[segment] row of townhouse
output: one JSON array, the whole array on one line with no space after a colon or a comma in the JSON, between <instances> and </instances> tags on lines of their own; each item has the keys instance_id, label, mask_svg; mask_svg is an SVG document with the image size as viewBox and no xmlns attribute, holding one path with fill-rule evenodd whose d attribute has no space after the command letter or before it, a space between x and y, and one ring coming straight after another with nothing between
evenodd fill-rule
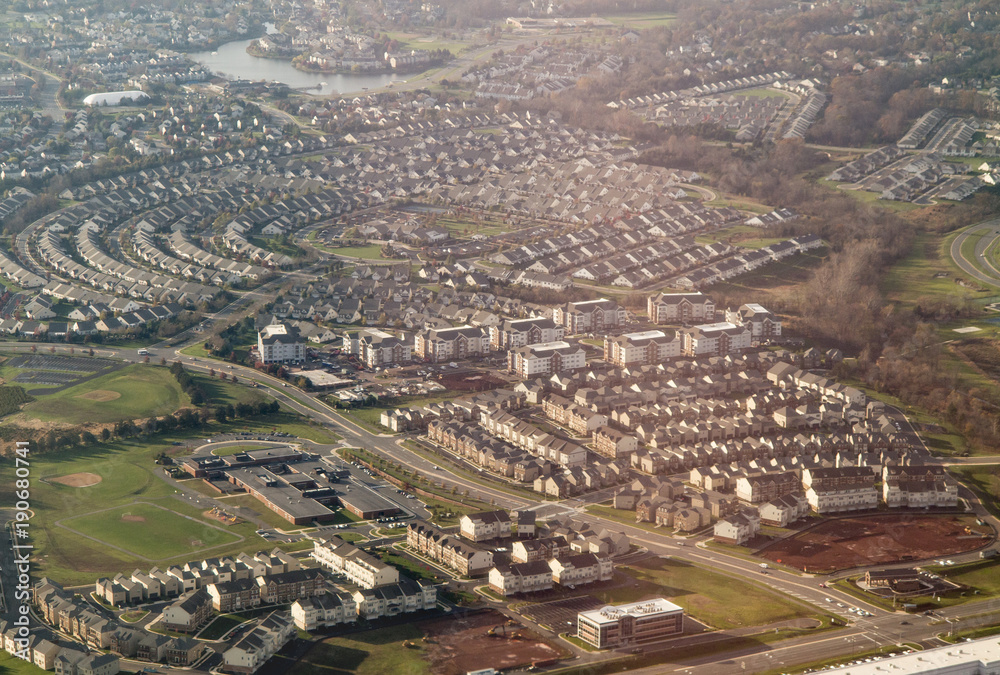
<instances>
[{"instance_id":1,"label":"row of townhouse","mask_svg":"<svg viewBox=\"0 0 1000 675\"><path fill-rule=\"evenodd\" d=\"M496 409L488 409L480 413L479 424L491 434L505 440L534 455L551 461L563 467L582 466L586 460L586 449L571 441L554 436L523 420L507 412Z\"/></svg>"},{"instance_id":2,"label":"row of townhouse","mask_svg":"<svg viewBox=\"0 0 1000 675\"><path fill-rule=\"evenodd\" d=\"M754 250L736 249L740 252L724 258L714 263L705 265L671 279L672 285L678 288L694 290L748 273L773 262L823 246L823 240L816 235L809 234L780 242Z\"/></svg>"},{"instance_id":3,"label":"row of townhouse","mask_svg":"<svg viewBox=\"0 0 1000 675\"><path fill-rule=\"evenodd\" d=\"M563 499L586 492L615 485L628 477L628 470L627 463L607 460L603 462L594 462L587 466L575 466L565 469L560 473L554 473L536 478L532 486L534 491L554 498Z\"/></svg>"},{"instance_id":4,"label":"row of townhouse","mask_svg":"<svg viewBox=\"0 0 1000 675\"><path fill-rule=\"evenodd\" d=\"M343 540L338 537L330 535L321 537L314 542L314 549L310 556L320 564L338 574L342 574L349 580L363 589L372 589L382 586L396 584L401 580L398 569Z\"/></svg>"},{"instance_id":5,"label":"row of townhouse","mask_svg":"<svg viewBox=\"0 0 1000 675\"><path fill-rule=\"evenodd\" d=\"M78 600L53 581L43 578L33 586L34 601L45 621L64 633L77 637L85 645L84 650L94 649L109 650L117 655L106 655L104 666L117 673L117 656L153 662L163 662L184 667L194 664L204 653L206 646L187 637L171 637L135 629L96 613L92 607ZM211 607L203 591L193 591L163 609L162 625L169 630L192 632L207 621L211 614ZM51 658L57 653L72 654L74 650L55 652L48 649L43 662L36 660L35 664L44 669L59 667ZM179 615L179 611L199 615L188 623L172 623Z\"/></svg>"},{"instance_id":6,"label":"row of townhouse","mask_svg":"<svg viewBox=\"0 0 1000 675\"><path fill-rule=\"evenodd\" d=\"M86 649L78 649L53 642L56 638L49 634L50 639L43 637L36 632L32 632L25 636L20 635L17 627L7 620L0 618L0 633L3 649L13 657L20 658L42 669L55 671L59 675L115 675L120 672L120 658L114 654L91 653Z\"/></svg>"},{"instance_id":7,"label":"row of townhouse","mask_svg":"<svg viewBox=\"0 0 1000 675\"><path fill-rule=\"evenodd\" d=\"M402 577L398 582L371 589L361 589L352 593L340 592L331 592L295 601L291 607L291 614L297 628L309 631L319 628L355 622L360 618L374 620L384 617L393 617L416 612L434 610L437 605L437 588L431 584Z\"/></svg>"},{"instance_id":8,"label":"row of townhouse","mask_svg":"<svg viewBox=\"0 0 1000 675\"><path fill-rule=\"evenodd\" d=\"M261 576L251 579L239 579L211 584L205 590L209 599L211 608L220 613L238 611L263 605L285 604L297 599L304 598L319 594L326 591L326 579L321 571L313 569L299 569L286 572Z\"/></svg>"},{"instance_id":9,"label":"row of townhouse","mask_svg":"<svg viewBox=\"0 0 1000 675\"><path fill-rule=\"evenodd\" d=\"M54 270L79 282L114 295L133 298L149 302L164 303L172 302L196 304L210 300L218 293L218 289L213 289L193 282L177 280L165 277L158 280L164 283L157 285L150 284L149 273L129 267L123 267L104 272L76 262L67 252L59 236L50 230L44 230L39 234L36 244L40 257ZM59 284L68 285L63 280L51 280L46 286L53 285L53 290ZM58 297L54 290L48 293Z\"/></svg>"},{"instance_id":10,"label":"row of townhouse","mask_svg":"<svg viewBox=\"0 0 1000 675\"><path fill-rule=\"evenodd\" d=\"M223 652L222 670L237 675L248 675L256 671L286 644L295 635L295 626L288 612L275 611L268 615L251 631Z\"/></svg>"},{"instance_id":11,"label":"row of townhouse","mask_svg":"<svg viewBox=\"0 0 1000 675\"><path fill-rule=\"evenodd\" d=\"M794 387L816 391L822 396L840 400L847 404L865 405L868 397L860 390L837 382L829 378L817 375L801 369L789 363L778 363L767 371L767 379L777 387L784 388Z\"/></svg>"},{"instance_id":12,"label":"row of townhouse","mask_svg":"<svg viewBox=\"0 0 1000 675\"><path fill-rule=\"evenodd\" d=\"M493 566L493 553L448 534L428 523L419 520L409 523L407 531L407 544L412 551L425 556L440 563L464 577L476 577L486 575Z\"/></svg>"},{"instance_id":13,"label":"row of townhouse","mask_svg":"<svg viewBox=\"0 0 1000 675\"><path fill-rule=\"evenodd\" d=\"M219 290L193 281L182 281L169 276L154 273L146 269L134 267L130 264L111 257L103 248L100 233L92 228L81 227L76 236L75 241L77 253L92 268L130 284L157 289L184 290L197 297L212 298Z\"/></svg>"},{"instance_id":14,"label":"row of townhouse","mask_svg":"<svg viewBox=\"0 0 1000 675\"><path fill-rule=\"evenodd\" d=\"M489 583L491 590L504 596L531 593L553 589L554 584L574 588L579 585L584 585L611 580L613 576L613 565L611 560L589 553L550 558L548 561L539 560L492 567L489 573Z\"/></svg>"},{"instance_id":15,"label":"row of townhouse","mask_svg":"<svg viewBox=\"0 0 1000 675\"><path fill-rule=\"evenodd\" d=\"M116 606L152 602L175 597L187 592L204 588L216 583L258 578L298 570L301 566L297 559L277 548L269 552L259 552L252 556L244 552L234 557L210 558L169 567L165 570L155 567L144 573L137 569L129 577L120 573L111 579L99 578L95 585L95 593L107 603Z\"/></svg>"},{"instance_id":16,"label":"row of townhouse","mask_svg":"<svg viewBox=\"0 0 1000 675\"><path fill-rule=\"evenodd\" d=\"M482 428L458 421L434 420L427 425L427 436L429 440L488 471L519 482L532 482L540 476L548 476L556 469L556 465L548 460L536 457L524 450L513 447L486 433Z\"/></svg>"},{"instance_id":17,"label":"row of townhouse","mask_svg":"<svg viewBox=\"0 0 1000 675\"><path fill-rule=\"evenodd\" d=\"M426 428L434 422L464 422L478 420L483 409L488 407L508 411L516 411L526 406L526 399L523 393L510 389L502 388L460 397L451 401L430 404L420 409L396 409L383 412L380 418L381 425L396 431L408 431Z\"/></svg>"},{"instance_id":18,"label":"row of townhouse","mask_svg":"<svg viewBox=\"0 0 1000 675\"><path fill-rule=\"evenodd\" d=\"M508 511L499 511L481 512L463 515L459 523L460 528L459 532L461 537L469 541L478 542L488 541L496 539L506 539L512 536L519 538L530 537L534 536L536 527L534 512L529 510Z\"/></svg>"}]
</instances>

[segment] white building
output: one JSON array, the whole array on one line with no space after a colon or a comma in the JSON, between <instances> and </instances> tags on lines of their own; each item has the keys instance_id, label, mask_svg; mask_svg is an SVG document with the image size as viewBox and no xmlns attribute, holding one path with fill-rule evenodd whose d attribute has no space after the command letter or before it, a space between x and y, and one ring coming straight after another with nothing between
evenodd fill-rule
<instances>
[{"instance_id":1,"label":"white building","mask_svg":"<svg viewBox=\"0 0 1000 675\"><path fill-rule=\"evenodd\" d=\"M508 352L508 371L516 374L520 377L525 378L562 373L586 367L586 351L579 345L573 346L564 341L557 341L548 343L532 344L513 349Z\"/></svg>"},{"instance_id":2,"label":"white building","mask_svg":"<svg viewBox=\"0 0 1000 675\"><path fill-rule=\"evenodd\" d=\"M353 596L358 608L359 616L372 620L385 616L395 616L406 613L434 609L436 605L436 588L427 582L416 582L403 576L397 584L356 591Z\"/></svg>"},{"instance_id":3,"label":"white building","mask_svg":"<svg viewBox=\"0 0 1000 675\"><path fill-rule=\"evenodd\" d=\"M663 598L656 599L618 606L607 606L601 609L578 614L578 637L588 643L598 648L613 648L648 644L658 642L680 634L683 630L683 609Z\"/></svg>"},{"instance_id":4,"label":"white building","mask_svg":"<svg viewBox=\"0 0 1000 675\"><path fill-rule=\"evenodd\" d=\"M681 352L681 341L675 336L668 336L663 330L651 330L642 332L630 333L615 337L608 336L604 337L604 360L616 366L623 367L638 365L655 365L680 356Z\"/></svg>"},{"instance_id":5,"label":"white building","mask_svg":"<svg viewBox=\"0 0 1000 675\"><path fill-rule=\"evenodd\" d=\"M743 326L738 326L728 322L717 323L700 325L689 328L682 328L679 332L681 343L681 353L686 356L724 356L751 348L751 332Z\"/></svg>"},{"instance_id":6,"label":"white building","mask_svg":"<svg viewBox=\"0 0 1000 675\"><path fill-rule=\"evenodd\" d=\"M360 549L335 537L327 541L315 541L312 557L323 566L337 573L345 575L351 582L365 589L398 583L400 579L399 570Z\"/></svg>"},{"instance_id":7,"label":"white building","mask_svg":"<svg viewBox=\"0 0 1000 675\"><path fill-rule=\"evenodd\" d=\"M296 600L291 607L291 614L293 621L297 628L308 631L320 627L356 622L358 615L358 609L357 602L351 594L329 592L322 595Z\"/></svg>"},{"instance_id":8,"label":"white building","mask_svg":"<svg viewBox=\"0 0 1000 675\"><path fill-rule=\"evenodd\" d=\"M692 323L696 321L713 321L715 317L715 305L711 299L700 292L688 292L686 293L662 293L649 297L647 301L647 311L650 322L657 324L672 323Z\"/></svg>"},{"instance_id":9,"label":"white building","mask_svg":"<svg viewBox=\"0 0 1000 675\"><path fill-rule=\"evenodd\" d=\"M245 636L224 652L222 669L226 672L247 675L254 672L287 643L295 631L295 627L287 613L273 612L261 622L259 626Z\"/></svg>"},{"instance_id":10,"label":"white building","mask_svg":"<svg viewBox=\"0 0 1000 675\"><path fill-rule=\"evenodd\" d=\"M305 341L301 339L298 329L288 324L274 324L264 327L258 334L258 352L262 363L297 363L302 361L306 358Z\"/></svg>"}]
</instances>

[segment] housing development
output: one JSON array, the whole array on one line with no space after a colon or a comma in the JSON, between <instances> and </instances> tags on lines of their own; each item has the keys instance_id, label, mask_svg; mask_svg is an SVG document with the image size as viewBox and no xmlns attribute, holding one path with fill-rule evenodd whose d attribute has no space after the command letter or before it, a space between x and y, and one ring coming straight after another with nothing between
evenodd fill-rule
<instances>
[{"instance_id":1,"label":"housing development","mask_svg":"<svg viewBox=\"0 0 1000 675\"><path fill-rule=\"evenodd\" d=\"M279 0L49 3L21 0L0 11L0 588L0 670L11 675L148 673L336 675L549 673L988 673L1000 664L1000 337L999 333L1000 77L996 70L997 9L973 0L944 3L669 0L526 2Z\"/></svg>"}]
</instances>

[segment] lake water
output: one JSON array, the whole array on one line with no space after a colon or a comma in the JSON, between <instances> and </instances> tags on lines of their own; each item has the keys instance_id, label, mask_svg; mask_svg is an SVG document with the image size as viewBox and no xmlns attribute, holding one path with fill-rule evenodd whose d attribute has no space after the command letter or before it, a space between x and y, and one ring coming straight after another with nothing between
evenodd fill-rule
<instances>
[{"instance_id":1,"label":"lake water","mask_svg":"<svg viewBox=\"0 0 1000 675\"><path fill-rule=\"evenodd\" d=\"M187 55L190 59L203 65L214 73L230 79L262 80L282 82L295 89L308 89L307 94L327 96L335 93L346 94L382 87L395 80L401 79L399 75L387 74L342 74L305 72L294 68L289 61L255 57L245 51L251 40L243 40L223 44L215 51L195 52Z\"/></svg>"}]
</instances>

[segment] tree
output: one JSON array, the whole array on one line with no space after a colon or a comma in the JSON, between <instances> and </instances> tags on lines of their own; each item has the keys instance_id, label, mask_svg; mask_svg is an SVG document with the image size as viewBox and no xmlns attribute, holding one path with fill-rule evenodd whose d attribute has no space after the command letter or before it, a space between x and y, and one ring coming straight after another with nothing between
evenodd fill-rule
<instances>
[{"instance_id":1,"label":"tree","mask_svg":"<svg viewBox=\"0 0 1000 675\"><path fill-rule=\"evenodd\" d=\"M214 414L215 420L221 424L225 424L228 418L227 415L227 410L225 406L220 406L215 409Z\"/></svg>"},{"instance_id":2,"label":"tree","mask_svg":"<svg viewBox=\"0 0 1000 675\"><path fill-rule=\"evenodd\" d=\"M103 442L109 442L111 435L111 431L106 427L100 431L100 437Z\"/></svg>"}]
</instances>

